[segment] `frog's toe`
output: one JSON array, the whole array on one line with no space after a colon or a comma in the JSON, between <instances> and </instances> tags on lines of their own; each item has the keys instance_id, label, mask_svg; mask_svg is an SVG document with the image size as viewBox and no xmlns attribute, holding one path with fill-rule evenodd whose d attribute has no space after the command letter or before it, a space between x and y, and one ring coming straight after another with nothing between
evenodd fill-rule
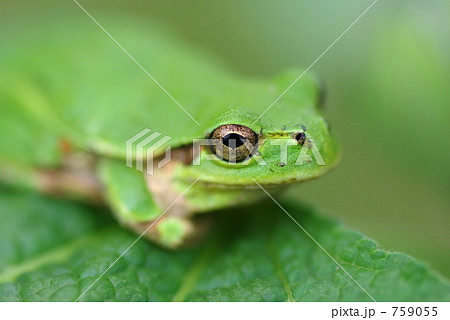
<instances>
[{"instance_id":1,"label":"frog's toe","mask_svg":"<svg viewBox=\"0 0 450 320\"><path fill-rule=\"evenodd\" d=\"M158 221L151 221L143 223L125 223L129 228L140 234L144 237L161 246L172 249L178 248L184 246L188 246L196 243L203 239L210 225L210 219L204 217L196 218L169 217L161 217Z\"/></svg>"}]
</instances>

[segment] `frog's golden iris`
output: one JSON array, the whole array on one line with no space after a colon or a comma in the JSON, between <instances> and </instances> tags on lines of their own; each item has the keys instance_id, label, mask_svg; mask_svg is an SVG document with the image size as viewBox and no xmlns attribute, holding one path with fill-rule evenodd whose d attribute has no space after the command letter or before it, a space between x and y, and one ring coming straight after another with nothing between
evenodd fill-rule
<instances>
[{"instance_id":1,"label":"frog's golden iris","mask_svg":"<svg viewBox=\"0 0 450 320\"><path fill-rule=\"evenodd\" d=\"M210 136L213 142L212 151L220 158L225 161L232 162L241 162L254 154L258 141L258 135L250 128L242 125L232 124L228 124L217 127Z\"/></svg>"}]
</instances>

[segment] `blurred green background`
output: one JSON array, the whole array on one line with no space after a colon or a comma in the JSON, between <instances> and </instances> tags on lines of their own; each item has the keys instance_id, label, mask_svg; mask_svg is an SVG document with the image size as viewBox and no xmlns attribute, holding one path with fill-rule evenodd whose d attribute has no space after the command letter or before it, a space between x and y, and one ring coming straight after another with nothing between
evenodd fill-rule
<instances>
[{"instance_id":1,"label":"blurred green background","mask_svg":"<svg viewBox=\"0 0 450 320\"><path fill-rule=\"evenodd\" d=\"M310 70L320 76L327 89L326 114L343 148L343 160L334 172L318 180L296 186L286 194L315 205L373 238L386 248L405 252L426 261L446 276L450 276L450 241L448 236L450 224L450 150L448 140L450 112L450 50L448 41L450 8L449 1L381 0ZM187 38L235 65L242 73L271 75L291 66L308 67L373 1L339 0L284 0L278 1L258 0L183 1L163 0L143 1L79 0L94 17L101 12L119 13L126 12L142 18L163 20ZM46 1L1 2L1 12L9 14L25 15L52 7L73 7L73 15L84 15L72 0ZM275 105L270 112L280 112Z\"/></svg>"}]
</instances>

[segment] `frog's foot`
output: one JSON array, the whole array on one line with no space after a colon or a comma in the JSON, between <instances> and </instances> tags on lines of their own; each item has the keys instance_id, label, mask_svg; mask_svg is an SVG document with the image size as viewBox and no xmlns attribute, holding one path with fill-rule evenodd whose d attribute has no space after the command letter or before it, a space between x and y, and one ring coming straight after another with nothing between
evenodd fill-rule
<instances>
[{"instance_id":1,"label":"frog's foot","mask_svg":"<svg viewBox=\"0 0 450 320\"><path fill-rule=\"evenodd\" d=\"M164 247L173 249L182 246L188 246L196 243L202 239L209 228L210 220L205 216L193 218L184 218L169 216L163 216L159 219L154 221L134 223L127 222L123 222L128 228L148 239Z\"/></svg>"},{"instance_id":2,"label":"frog's foot","mask_svg":"<svg viewBox=\"0 0 450 320\"><path fill-rule=\"evenodd\" d=\"M166 196L157 197L148 187L144 174L132 168L126 167L123 162L113 159L103 159L98 163L99 176L103 186L105 200L112 208L119 221L130 229L157 243L166 247L173 248L195 241L207 230L205 223L207 217L191 218L194 210L186 205L185 199L178 195L175 200L168 196L170 193L169 188L163 190L161 181L160 193Z\"/></svg>"}]
</instances>

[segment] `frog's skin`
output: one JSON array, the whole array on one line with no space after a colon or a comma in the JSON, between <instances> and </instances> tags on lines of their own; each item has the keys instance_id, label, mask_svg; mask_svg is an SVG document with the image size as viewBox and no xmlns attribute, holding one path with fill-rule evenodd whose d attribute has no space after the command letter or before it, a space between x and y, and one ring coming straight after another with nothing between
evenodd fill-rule
<instances>
[{"instance_id":1,"label":"frog's skin","mask_svg":"<svg viewBox=\"0 0 450 320\"><path fill-rule=\"evenodd\" d=\"M0 38L0 169L2 180L57 194L107 202L122 223L139 233L151 225L194 181L198 180L145 235L149 238L168 247L176 247L199 233L198 225L190 219L194 214L256 201L263 195L253 179L265 187L283 186L321 176L334 166L338 154L336 144L320 111L321 96L317 79L308 73L294 86L262 117L257 118L300 74L302 70L289 70L269 79L241 76L229 66L177 37L158 24L100 15L99 20L118 40L186 109L200 124L195 123L86 16L72 13L73 18L58 19L53 15L15 22L1 21ZM192 140L206 138L218 127L227 124L243 125L253 130L262 142L257 151L268 165L261 166L254 156L246 163L231 164L225 161L201 161L201 165L191 165ZM125 142L145 127L173 138L153 153L155 158L163 155L167 146L172 148L172 161L151 177L125 165ZM293 138L300 132L313 139L326 165L322 166L313 161L300 166L294 164L303 146ZM295 144L288 147L287 161L280 164L280 146L270 144L274 139L286 139ZM201 156L212 151L203 147Z\"/></svg>"}]
</instances>

